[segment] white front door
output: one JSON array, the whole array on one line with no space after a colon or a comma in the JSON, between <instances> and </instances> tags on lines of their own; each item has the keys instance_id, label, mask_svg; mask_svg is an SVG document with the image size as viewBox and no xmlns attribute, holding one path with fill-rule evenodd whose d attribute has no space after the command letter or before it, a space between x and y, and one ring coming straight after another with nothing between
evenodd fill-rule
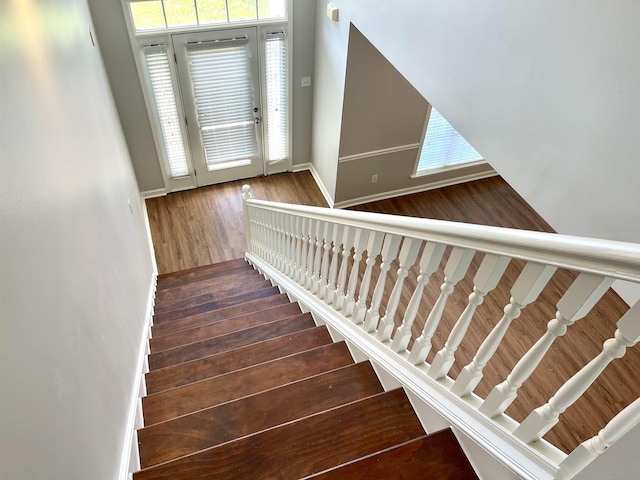
<instances>
[{"instance_id":1,"label":"white front door","mask_svg":"<svg viewBox=\"0 0 640 480\"><path fill-rule=\"evenodd\" d=\"M264 173L260 91L256 27L172 35L178 70L178 75L187 123L187 129L198 186L257 176Z\"/></svg>"}]
</instances>

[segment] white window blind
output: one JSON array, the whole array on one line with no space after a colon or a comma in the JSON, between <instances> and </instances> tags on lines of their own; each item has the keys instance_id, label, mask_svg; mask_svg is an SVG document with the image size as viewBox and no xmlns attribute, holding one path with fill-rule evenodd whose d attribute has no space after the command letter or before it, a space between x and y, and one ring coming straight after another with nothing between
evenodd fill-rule
<instances>
[{"instance_id":1,"label":"white window blind","mask_svg":"<svg viewBox=\"0 0 640 480\"><path fill-rule=\"evenodd\" d=\"M482 156L448 123L436 109L432 107L425 137L423 144L417 169L417 173L423 172L428 170L475 161L482 160Z\"/></svg>"},{"instance_id":2,"label":"white window blind","mask_svg":"<svg viewBox=\"0 0 640 480\"><path fill-rule=\"evenodd\" d=\"M147 71L151 85L151 90L161 128L161 132L169 173L172 178L180 177L189 175L188 165L180 127L179 119L166 49L165 45L151 45L142 47L147 67Z\"/></svg>"},{"instance_id":3,"label":"white window blind","mask_svg":"<svg viewBox=\"0 0 640 480\"><path fill-rule=\"evenodd\" d=\"M287 69L286 38L284 32L266 33L265 42L265 88L266 92L265 129L265 149L266 159L270 162L285 160L287 156Z\"/></svg>"},{"instance_id":4,"label":"white window blind","mask_svg":"<svg viewBox=\"0 0 640 480\"><path fill-rule=\"evenodd\" d=\"M196 107L197 114L207 165L210 171L220 167L222 163L247 160L258 155L253 112L253 102L247 38L187 44L189 67Z\"/></svg>"}]
</instances>

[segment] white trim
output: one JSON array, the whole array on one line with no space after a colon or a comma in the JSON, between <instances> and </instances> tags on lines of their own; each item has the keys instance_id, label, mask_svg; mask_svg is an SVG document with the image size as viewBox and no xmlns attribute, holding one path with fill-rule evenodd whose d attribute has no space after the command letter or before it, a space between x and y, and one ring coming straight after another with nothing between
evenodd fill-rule
<instances>
[{"instance_id":1,"label":"white trim","mask_svg":"<svg viewBox=\"0 0 640 480\"><path fill-rule=\"evenodd\" d=\"M436 381L427 376L425 367L415 366L406 361L403 356L395 353L375 339L375 334L365 334L360 327L354 324L290 279L254 254L247 252L244 257L268 278L273 281L292 298L317 317L320 322L331 326L348 342L352 343L365 354L400 382L404 387L436 410L449 424L462 430L467 436L500 462L522 478L529 480L550 480L555 478L559 463L567 456L544 440L528 445L514 437L511 432L517 423L505 415L501 415L501 426L476 410L480 400L474 393L462 399L451 394L442 380ZM474 407L469 409L468 405L473 403Z\"/></svg>"},{"instance_id":2,"label":"white trim","mask_svg":"<svg viewBox=\"0 0 640 480\"><path fill-rule=\"evenodd\" d=\"M330 208L334 208L335 204L333 199L329 193L314 165L311 163L305 163L301 164L292 165L291 170L293 173L308 170L312 175L324 198Z\"/></svg>"},{"instance_id":3,"label":"white trim","mask_svg":"<svg viewBox=\"0 0 640 480\"><path fill-rule=\"evenodd\" d=\"M149 249L150 257L153 269L154 276L158 276L158 271L155 253L148 214L146 202L144 197L141 193L141 204L143 219L145 224L145 228Z\"/></svg>"},{"instance_id":4,"label":"white trim","mask_svg":"<svg viewBox=\"0 0 640 480\"><path fill-rule=\"evenodd\" d=\"M139 464L139 459L134 457L138 453L136 428L138 413L138 407L140 398L141 384L144 380L144 367L148 350L149 334L153 316L155 295L157 283L157 276L155 272L152 276L144 323L140 340L134 378L131 390L131 395L129 401L129 410L125 426L125 437L121 456L119 474L118 478L122 480L129 480L131 472L131 466Z\"/></svg>"},{"instance_id":5,"label":"white trim","mask_svg":"<svg viewBox=\"0 0 640 480\"><path fill-rule=\"evenodd\" d=\"M165 196L169 193L168 192L166 188L161 188L159 189L149 190L141 192L141 196L143 200L147 199L160 197Z\"/></svg>"},{"instance_id":6,"label":"white trim","mask_svg":"<svg viewBox=\"0 0 640 480\"><path fill-rule=\"evenodd\" d=\"M421 144L416 143L410 144L397 146L388 148L365 152L360 153L341 157L339 157L338 162L340 163L363 159L372 157L394 153L401 152L414 149L420 150Z\"/></svg>"},{"instance_id":7,"label":"white trim","mask_svg":"<svg viewBox=\"0 0 640 480\"><path fill-rule=\"evenodd\" d=\"M384 200L400 196L412 194L445 187L472 181L496 176L497 172L487 164L488 170L438 181L387 192L380 193L349 200L337 202L332 206L335 208L345 208L369 202Z\"/></svg>"}]
</instances>

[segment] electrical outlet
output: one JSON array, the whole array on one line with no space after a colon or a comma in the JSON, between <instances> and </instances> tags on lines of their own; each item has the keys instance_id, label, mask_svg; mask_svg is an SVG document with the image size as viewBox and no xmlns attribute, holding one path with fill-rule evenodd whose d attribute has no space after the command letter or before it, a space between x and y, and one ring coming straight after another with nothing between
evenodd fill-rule
<instances>
[{"instance_id":1,"label":"electrical outlet","mask_svg":"<svg viewBox=\"0 0 640 480\"><path fill-rule=\"evenodd\" d=\"M301 80L301 87L309 87L311 84L311 77L307 76L308 77L302 77Z\"/></svg>"},{"instance_id":2,"label":"electrical outlet","mask_svg":"<svg viewBox=\"0 0 640 480\"><path fill-rule=\"evenodd\" d=\"M375 175L372 175L371 179L371 183L376 183L378 180L378 174L373 174Z\"/></svg>"}]
</instances>

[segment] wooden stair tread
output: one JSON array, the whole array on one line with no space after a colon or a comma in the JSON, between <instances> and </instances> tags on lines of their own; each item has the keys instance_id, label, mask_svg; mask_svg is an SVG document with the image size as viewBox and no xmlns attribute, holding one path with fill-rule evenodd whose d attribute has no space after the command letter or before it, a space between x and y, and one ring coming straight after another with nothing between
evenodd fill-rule
<instances>
[{"instance_id":1,"label":"wooden stair tread","mask_svg":"<svg viewBox=\"0 0 640 480\"><path fill-rule=\"evenodd\" d=\"M151 371L194 360L262 341L302 330L311 328L315 325L311 313L300 314L242 330L184 345L150 354L148 358L149 367Z\"/></svg>"},{"instance_id":2,"label":"wooden stair tread","mask_svg":"<svg viewBox=\"0 0 640 480\"><path fill-rule=\"evenodd\" d=\"M229 319L189 329L183 330L170 334L151 338L149 342L150 349L152 353L222 335L268 323L272 321L292 316L301 313L299 306L294 303L289 303L256 312L254 312Z\"/></svg>"},{"instance_id":3,"label":"wooden stair tread","mask_svg":"<svg viewBox=\"0 0 640 480\"><path fill-rule=\"evenodd\" d=\"M272 287L273 285L262 276L252 276L243 279L217 286L212 290L196 295L190 295L162 304L156 303L154 310L154 314L159 315L174 311L181 310L220 300L224 298L233 297L262 288Z\"/></svg>"},{"instance_id":4,"label":"wooden stair tread","mask_svg":"<svg viewBox=\"0 0 640 480\"><path fill-rule=\"evenodd\" d=\"M229 273L223 276L201 279L186 284L160 290L156 291L155 305L162 305L170 303L179 298L184 298L188 296L196 296L215 289L222 285L239 282L246 282L246 280L256 278L265 279L257 270L252 269L248 270L233 270Z\"/></svg>"},{"instance_id":5,"label":"wooden stair tread","mask_svg":"<svg viewBox=\"0 0 640 480\"><path fill-rule=\"evenodd\" d=\"M254 269L244 259L241 258L204 266L168 273L158 275L157 289L169 288L180 285L203 279L227 275L231 272L236 271L249 271Z\"/></svg>"},{"instance_id":6,"label":"wooden stair tread","mask_svg":"<svg viewBox=\"0 0 640 480\"><path fill-rule=\"evenodd\" d=\"M153 394L224 374L298 353L324 345L332 344L332 340L326 327L320 326L275 338L197 360L187 362L148 373L145 378L148 394Z\"/></svg>"},{"instance_id":7,"label":"wooden stair tread","mask_svg":"<svg viewBox=\"0 0 640 480\"><path fill-rule=\"evenodd\" d=\"M152 327L152 332L154 336L159 336L224 320L273 307L279 305L290 303L286 294L279 294L255 299L250 301L225 308L211 311L200 314L163 323Z\"/></svg>"},{"instance_id":8,"label":"wooden stair tread","mask_svg":"<svg viewBox=\"0 0 640 480\"><path fill-rule=\"evenodd\" d=\"M134 476L134 480L157 479L240 478L300 478L347 462L423 435L423 430L404 392L399 389L373 396L233 441L172 461L139 471Z\"/></svg>"},{"instance_id":9,"label":"wooden stair tread","mask_svg":"<svg viewBox=\"0 0 640 480\"><path fill-rule=\"evenodd\" d=\"M320 473L306 477L307 479L324 480L365 480L382 478L389 479L410 479L419 478L439 480L478 480L477 476L452 431L448 429L401 444Z\"/></svg>"},{"instance_id":10,"label":"wooden stair tread","mask_svg":"<svg viewBox=\"0 0 640 480\"><path fill-rule=\"evenodd\" d=\"M253 394L354 363L344 342L327 345L215 377L142 398L145 425L151 425Z\"/></svg>"},{"instance_id":11,"label":"wooden stair tread","mask_svg":"<svg viewBox=\"0 0 640 480\"><path fill-rule=\"evenodd\" d=\"M243 303L249 301L273 295L277 295L280 293L277 287L268 285L261 288L244 293L235 296L227 297L195 306L159 314L153 317L154 324L160 324L164 322L168 322L183 318L189 317L216 310L225 308Z\"/></svg>"},{"instance_id":12,"label":"wooden stair tread","mask_svg":"<svg viewBox=\"0 0 640 480\"><path fill-rule=\"evenodd\" d=\"M326 410L380 393L383 389L369 361L344 367L280 387L243 398L139 430L138 435L142 467L144 468L189 454Z\"/></svg>"}]
</instances>

